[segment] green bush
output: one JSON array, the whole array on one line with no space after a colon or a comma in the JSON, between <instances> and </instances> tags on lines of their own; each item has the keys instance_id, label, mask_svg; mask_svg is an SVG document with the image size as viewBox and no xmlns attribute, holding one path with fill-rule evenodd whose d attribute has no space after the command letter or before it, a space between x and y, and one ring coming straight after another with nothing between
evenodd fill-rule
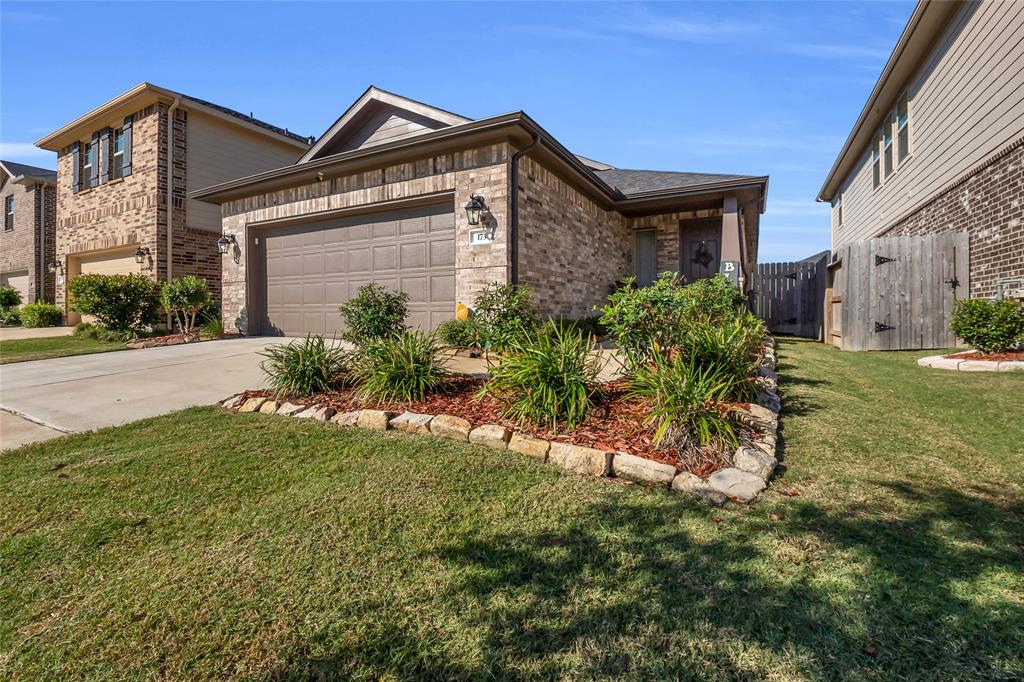
<instances>
[{"instance_id":1,"label":"green bush","mask_svg":"<svg viewBox=\"0 0 1024 682\"><path fill-rule=\"evenodd\" d=\"M630 395L651 401L651 412L648 422L657 424L654 443L676 448L699 446L717 448L736 447L738 440L731 410L724 402L739 391L738 380L723 364L702 364L694 358L680 355L671 358L656 353L651 364L639 367L631 384Z\"/></svg>"},{"instance_id":2,"label":"green bush","mask_svg":"<svg viewBox=\"0 0 1024 682\"><path fill-rule=\"evenodd\" d=\"M4 287L0 287L0 310L13 308L21 304L22 300L19 292L15 288L2 286Z\"/></svg>"},{"instance_id":3,"label":"green bush","mask_svg":"<svg viewBox=\"0 0 1024 682\"><path fill-rule=\"evenodd\" d=\"M206 316L199 329L200 335L209 338L220 338L224 336L225 330L223 323L219 316Z\"/></svg>"},{"instance_id":4,"label":"green bush","mask_svg":"<svg viewBox=\"0 0 1024 682\"><path fill-rule=\"evenodd\" d=\"M998 353L1013 350L1024 343L1024 303L1007 300L964 299L955 302L950 327L954 334L963 339L965 343L982 353Z\"/></svg>"},{"instance_id":5,"label":"green bush","mask_svg":"<svg viewBox=\"0 0 1024 682\"><path fill-rule=\"evenodd\" d=\"M388 289L374 282L359 287L357 295L339 307L339 311L347 326L347 330L342 337L357 344L371 340L397 337L406 330L405 320L407 315L408 294Z\"/></svg>"},{"instance_id":6,"label":"green bush","mask_svg":"<svg viewBox=\"0 0 1024 682\"><path fill-rule=\"evenodd\" d=\"M683 292L686 305L685 317L688 323L698 323L715 324L733 319L745 311L745 297L726 275L717 274L710 278L698 280L684 287Z\"/></svg>"},{"instance_id":7,"label":"green bush","mask_svg":"<svg viewBox=\"0 0 1024 682\"><path fill-rule=\"evenodd\" d=\"M62 322L62 310L55 305L43 302L35 302L23 305L20 311L21 326L33 328L59 326Z\"/></svg>"},{"instance_id":8,"label":"green bush","mask_svg":"<svg viewBox=\"0 0 1024 682\"><path fill-rule=\"evenodd\" d=\"M458 348L479 348L479 343L477 326L474 317L465 320L451 319L440 324L435 332L444 344Z\"/></svg>"},{"instance_id":9,"label":"green bush","mask_svg":"<svg viewBox=\"0 0 1024 682\"><path fill-rule=\"evenodd\" d=\"M686 322L686 293L675 273L664 273L648 287L637 287L633 278L627 279L624 284L609 296L609 301L601 310L600 322L616 340L616 345L623 357L627 369L633 371L650 362L659 350L666 350L674 347L685 332Z\"/></svg>"},{"instance_id":10,"label":"green bush","mask_svg":"<svg viewBox=\"0 0 1024 682\"><path fill-rule=\"evenodd\" d=\"M307 396L331 390L344 382L350 366L350 353L332 343L327 343L322 336L316 335L292 341L285 345L270 346L261 355L266 359L260 363L272 392L278 397Z\"/></svg>"},{"instance_id":11,"label":"green bush","mask_svg":"<svg viewBox=\"0 0 1024 682\"><path fill-rule=\"evenodd\" d=\"M751 398L756 392L756 386L748 379L756 375L759 349L766 332L763 322L751 313L746 312L736 318L715 323L695 322L689 325L678 349L680 354L691 359L698 365L717 365L734 380L737 390L730 398L740 399Z\"/></svg>"},{"instance_id":12,"label":"green bush","mask_svg":"<svg viewBox=\"0 0 1024 682\"><path fill-rule=\"evenodd\" d=\"M495 282L490 282L474 300L474 311L481 347L491 350L503 351L509 348L513 341L530 332L537 326L537 314L533 299L533 292L528 286Z\"/></svg>"},{"instance_id":13,"label":"green bush","mask_svg":"<svg viewBox=\"0 0 1024 682\"><path fill-rule=\"evenodd\" d=\"M403 331L398 337L372 339L365 341L356 354L353 375L360 397L379 404L391 402L410 402L422 400L428 395L445 389L450 374L444 367L441 347L437 342L436 335L415 331Z\"/></svg>"},{"instance_id":14,"label":"green bush","mask_svg":"<svg viewBox=\"0 0 1024 682\"><path fill-rule=\"evenodd\" d=\"M192 334L196 325L196 319L199 313L211 305L212 300L208 290L206 281L192 275L188 275L173 279L164 285L161 292L161 303L166 311L172 315L183 335L188 336Z\"/></svg>"},{"instance_id":15,"label":"green bush","mask_svg":"<svg viewBox=\"0 0 1024 682\"><path fill-rule=\"evenodd\" d=\"M12 326L17 326L21 324L21 320L20 311L14 307L9 308L0 308L0 324Z\"/></svg>"},{"instance_id":16,"label":"green bush","mask_svg":"<svg viewBox=\"0 0 1024 682\"><path fill-rule=\"evenodd\" d=\"M94 316L103 328L125 333L132 332L156 321L160 303L160 286L142 274L120 275L84 274L71 279L67 285L71 309L81 314Z\"/></svg>"},{"instance_id":17,"label":"green bush","mask_svg":"<svg viewBox=\"0 0 1024 682\"><path fill-rule=\"evenodd\" d=\"M505 404L505 413L510 419L546 426L554 430L560 423L572 429L584 421L597 393L597 379L600 368L596 357L590 353L593 346L592 337L583 335L579 330L569 329L556 325L546 325L540 329L513 339L509 347L509 354L489 370L490 377L479 394L494 396Z\"/></svg>"},{"instance_id":18,"label":"green bush","mask_svg":"<svg viewBox=\"0 0 1024 682\"><path fill-rule=\"evenodd\" d=\"M116 341L121 340L121 336L116 332L110 331L88 322L83 322L76 325L72 333L74 337L89 339L97 339L103 341Z\"/></svg>"}]
</instances>

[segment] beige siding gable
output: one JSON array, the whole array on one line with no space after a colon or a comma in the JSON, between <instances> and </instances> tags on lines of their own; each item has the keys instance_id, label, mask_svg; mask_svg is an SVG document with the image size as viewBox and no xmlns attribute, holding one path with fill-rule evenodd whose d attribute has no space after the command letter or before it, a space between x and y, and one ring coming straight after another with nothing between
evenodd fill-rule
<instances>
[{"instance_id":1,"label":"beige siding gable","mask_svg":"<svg viewBox=\"0 0 1024 682\"><path fill-rule=\"evenodd\" d=\"M876 236L925 204L958 180L1024 136L1024 3L1000 0L985 0L966 4L953 16L950 25L906 88L910 103L911 154L877 189L873 187L870 148L863 150L859 161L843 183L844 226L838 226L833 215L833 250L849 242Z\"/></svg>"},{"instance_id":2,"label":"beige siding gable","mask_svg":"<svg viewBox=\"0 0 1024 682\"><path fill-rule=\"evenodd\" d=\"M384 105L363 122L354 126L352 130L335 140L323 150L324 155L364 148L408 138L448 126L448 124L398 107Z\"/></svg>"},{"instance_id":3,"label":"beige siding gable","mask_svg":"<svg viewBox=\"0 0 1024 682\"><path fill-rule=\"evenodd\" d=\"M254 174L259 172L287 166L295 162L302 152L294 146L274 140L193 110L188 112L188 127L186 147L187 192ZM221 228L221 212L219 206L187 198L187 227L219 232Z\"/></svg>"}]
</instances>

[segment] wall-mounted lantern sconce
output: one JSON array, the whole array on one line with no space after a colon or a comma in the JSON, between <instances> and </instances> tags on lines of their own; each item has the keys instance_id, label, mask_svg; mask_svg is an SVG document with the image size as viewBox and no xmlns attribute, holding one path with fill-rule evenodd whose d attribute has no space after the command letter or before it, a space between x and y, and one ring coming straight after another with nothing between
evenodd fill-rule
<instances>
[{"instance_id":1,"label":"wall-mounted lantern sconce","mask_svg":"<svg viewBox=\"0 0 1024 682\"><path fill-rule=\"evenodd\" d=\"M54 261L50 261L47 266L47 270L50 274L54 274L57 270L57 265Z\"/></svg>"},{"instance_id":2,"label":"wall-mounted lantern sconce","mask_svg":"<svg viewBox=\"0 0 1024 682\"><path fill-rule=\"evenodd\" d=\"M481 216L488 211L483 197L479 195L472 195L464 207L465 209L469 225L480 225Z\"/></svg>"},{"instance_id":3,"label":"wall-mounted lantern sconce","mask_svg":"<svg viewBox=\"0 0 1024 682\"><path fill-rule=\"evenodd\" d=\"M219 254L223 256L229 253L229 249L232 249L233 260L236 264L240 262L239 252L237 248L237 240L234 234L226 234L216 241Z\"/></svg>"},{"instance_id":4,"label":"wall-mounted lantern sconce","mask_svg":"<svg viewBox=\"0 0 1024 682\"><path fill-rule=\"evenodd\" d=\"M137 264L142 265L150 254L150 249L147 247L139 247L133 255L134 259Z\"/></svg>"}]
</instances>

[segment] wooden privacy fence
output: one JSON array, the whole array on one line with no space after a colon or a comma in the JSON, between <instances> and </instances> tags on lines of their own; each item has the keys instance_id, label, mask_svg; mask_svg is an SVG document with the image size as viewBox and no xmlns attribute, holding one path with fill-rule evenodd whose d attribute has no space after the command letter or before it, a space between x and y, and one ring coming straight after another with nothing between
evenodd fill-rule
<instances>
[{"instance_id":1,"label":"wooden privacy fence","mask_svg":"<svg viewBox=\"0 0 1024 682\"><path fill-rule=\"evenodd\" d=\"M803 261L758 264L752 278L751 308L765 323L771 332L822 340L824 336L823 303L825 291L829 253L827 251Z\"/></svg>"},{"instance_id":2,"label":"wooden privacy fence","mask_svg":"<svg viewBox=\"0 0 1024 682\"><path fill-rule=\"evenodd\" d=\"M969 295L968 237L966 233L947 232L927 236L878 238L851 243L838 249L828 267L828 284L825 291L825 308L826 342L846 350L892 350L954 347L958 341L948 328L954 302Z\"/></svg>"}]
</instances>

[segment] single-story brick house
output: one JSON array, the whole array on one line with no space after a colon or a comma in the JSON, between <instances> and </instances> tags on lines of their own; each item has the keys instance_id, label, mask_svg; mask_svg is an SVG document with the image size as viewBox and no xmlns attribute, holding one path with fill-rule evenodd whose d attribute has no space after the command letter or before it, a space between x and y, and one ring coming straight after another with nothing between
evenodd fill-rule
<instances>
[{"instance_id":1,"label":"single-story brick house","mask_svg":"<svg viewBox=\"0 0 1024 682\"><path fill-rule=\"evenodd\" d=\"M459 302L470 306L482 287L493 280L531 285L542 313L569 318L589 317L620 279L634 275L646 283L662 271L679 271L690 280L714 275L724 263L735 266L742 287L756 263L759 219L765 208L768 177L617 169L573 154L522 111L473 120L371 86L294 164L189 193L191 198L222 205L224 255L222 277L224 327L251 334L335 333L342 325L336 308L366 282L376 281L409 293L411 324L428 329L453 316ZM467 206L481 202L485 210L475 225Z\"/></svg>"}]
</instances>

